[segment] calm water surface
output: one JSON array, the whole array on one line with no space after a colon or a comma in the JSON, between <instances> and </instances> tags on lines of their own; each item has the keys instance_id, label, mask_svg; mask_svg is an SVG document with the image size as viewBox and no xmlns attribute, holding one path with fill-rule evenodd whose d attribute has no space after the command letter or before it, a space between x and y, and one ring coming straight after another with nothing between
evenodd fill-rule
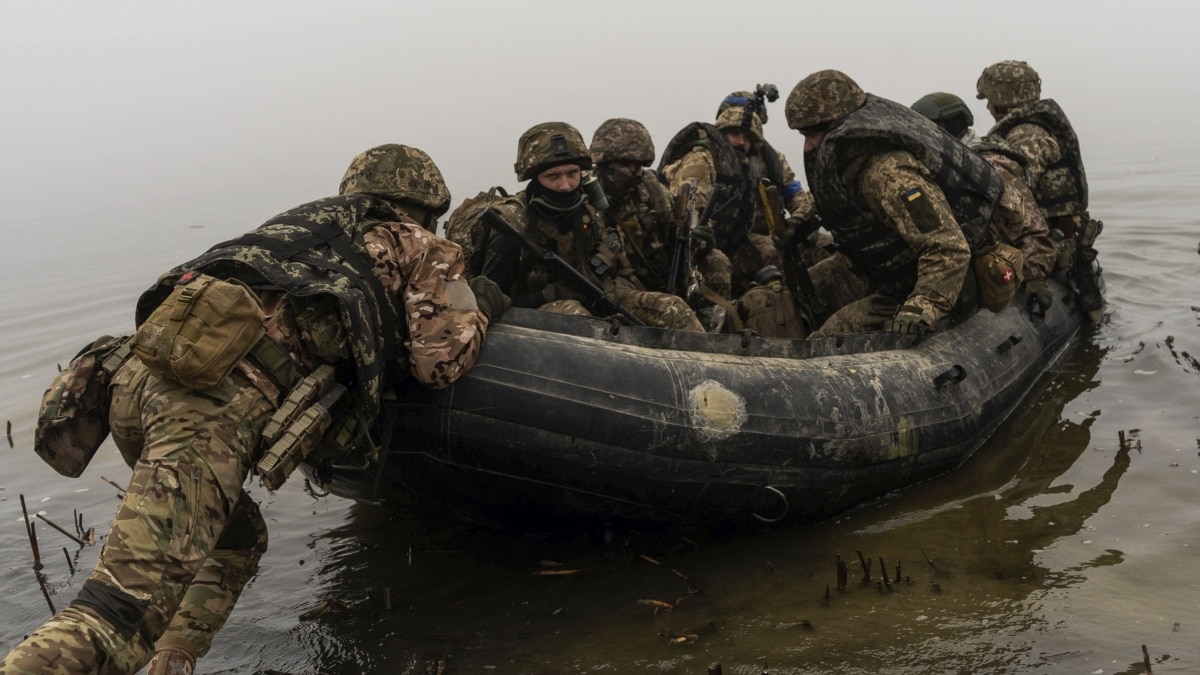
<instances>
[{"instance_id":1,"label":"calm water surface","mask_svg":"<svg viewBox=\"0 0 1200 675\"><path fill-rule=\"evenodd\" d=\"M273 496L256 487L272 532L262 569L197 672L377 673L452 673L703 673L714 661L733 674L786 673L1141 673L1145 644L1156 673L1200 673L1200 338L1199 169L1196 145L1146 147L1099 147L1088 153L1093 213L1107 224L1099 244L1108 287L1109 321L1085 334L988 444L955 473L897 493L818 526L736 534L588 527L569 533L508 534L419 514L360 506L334 497L313 497L297 479ZM0 444L0 650L6 651L50 614L34 573L18 496L24 494L29 509L68 527L75 512L102 537L117 505L117 492L102 476L124 484L130 472L108 444L81 479L63 479L41 463L30 450L37 402L48 381L85 341L99 334L130 331L134 299L159 272L293 204L208 205L182 220L169 209L133 204L123 213L61 214L34 221L0 222L0 418L11 423L13 446ZM44 577L55 607L67 605L94 564L99 546L81 547L37 521ZM835 564L838 555L849 563L849 587L837 592ZM563 563L575 575L536 575L545 559ZM299 617L329 599L337 608L315 619ZM663 600L678 607L659 611L638 600ZM859 555L872 563L866 585ZM881 558L891 584L882 586Z\"/></svg>"}]
</instances>

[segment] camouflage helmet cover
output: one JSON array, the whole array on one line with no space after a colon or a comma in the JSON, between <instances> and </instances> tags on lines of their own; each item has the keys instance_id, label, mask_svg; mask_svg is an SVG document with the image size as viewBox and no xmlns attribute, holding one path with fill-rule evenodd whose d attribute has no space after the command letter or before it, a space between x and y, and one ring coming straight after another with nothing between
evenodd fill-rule
<instances>
[{"instance_id":1,"label":"camouflage helmet cover","mask_svg":"<svg viewBox=\"0 0 1200 675\"><path fill-rule=\"evenodd\" d=\"M731 102L726 105L725 101L720 108L714 125L721 130L733 127L742 128L749 132L756 142L761 142L763 138L763 120L758 111L752 94L748 92L738 92L734 95L745 93L749 98L749 103L741 105ZM733 97L728 97L724 100L728 102Z\"/></svg>"},{"instance_id":2,"label":"camouflage helmet cover","mask_svg":"<svg viewBox=\"0 0 1200 675\"><path fill-rule=\"evenodd\" d=\"M531 180L539 173L538 169L545 165L572 162L578 164L581 169L590 169L593 163L581 133L573 126L564 122L546 122L535 126L523 133L518 142L517 159L513 166L519 181Z\"/></svg>"},{"instance_id":3,"label":"camouflage helmet cover","mask_svg":"<svg viewBox=\"0 0 1200 675\"><path fill-rule=\"evenodd\" d=\"M724 98L719 106L717 113L718 119L725 110L732 106L753 106L763 125L767 124L768 118L765 102L760 100L754 92L746 91L735 91ZM769 100L777 100L777 93L774 98Z\"/></svg>"},{"instance_id":4,"label":"camouflage helmet cover","mask_svg":"<svg viewBox=\"0 0 1200 675\"><path fill-rule=\"evenodd\" d=\"M922 97L910 107L918 113L940 125L947 121L959 116L965 119L965 127L971 127L974 123L973 114L961 98L953 94L945 92L935 92Z\"/></svg>"},{"instance_id":5,"label":"camouflage helmet cover","mask_svg":"<svg viewBox=\"0 0 1200 675\"><path fill-rule=\"evenodd\" d=\"M854 80L841 71L829 69L812 73L797 83L789 95L785 105L785 111L789 128L802 130L826 124L845 117L866 103L866 94Z\"/></svg>"},{"instance_id":6,"label":"camouflage helmet cover","mask_svg":"<svg viewBox=\"0 0 1200 675\"><path fill-rule=\"evenodd\" d=\"M342 179L338 194L366 194L409 202L428 209L437 216L445 213L451 203L451 194L438 167L426 153L418 149L398 144L386 144L366 150L354 158Z\"/></svg>"},{"instance_id":7,"label":"camouflage helmet cover","mask_svg":"<svg viewBox=\"0 0 1200 675\"><path fill-rule=\"evenodd\" d=\"M597 164L615 161L629 161L639 163L643 166L650 166L654 160L656 151L649 131L641 122L625 118L613 118L603 122L594 133L590 149L591 160Z\"/></svg>"},{"instance_id":8,"label":"camouflage helmet cover","mask_svg":"<svg viewBox=\"0 0 1200 675\"><path fill-rule=\"evenodd\" d=\"M1037 101L1041 98L1041 80L1037 72L1025 61L1007 60L995 63L985 68L977 81L977 99L987 99L993 106L1008 107L1017 106Z\"/></svg>"}]
</instances>

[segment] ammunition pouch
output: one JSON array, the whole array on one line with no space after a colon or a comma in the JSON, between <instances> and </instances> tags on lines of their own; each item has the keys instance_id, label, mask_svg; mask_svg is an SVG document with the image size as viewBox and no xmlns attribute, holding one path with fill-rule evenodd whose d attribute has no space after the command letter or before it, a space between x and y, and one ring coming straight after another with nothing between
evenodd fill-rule
<instances>
[{"instance_id":1,"label":"ammunition pouch","mask_svg":"<svg viewBox=\"0 0 1200 675\"><path fill-rule=\"evenodd\" d=\"M1024 260L1022 252L1014 247L1002 243L998 243L984 249L972 258L972 265L978 289L980 305L996 313L1003 311L1011 302L1022 281L1021 274Z\"/></svg>"},{"instance_id":2,"label":"ammunition pouch","mask_svg":"<svg viewBox=\"0 0 1200 675\"><path fill-rule=\"evenodd\" d=\"M244 283L235 280L223 281L207 275L189 272L180 278L180 283L139 327L130 343L132 349L154 375L177 382L194 390L202 391L217 386L265 333L263 308L260 300Z\"/></svg>"},{"instance_id":3,"label":"ammunition pouch","mask_svg":"<svg viewBox=\"0 0 1200 675\"><path fill-rule=\"evenodd\" d=\"M330 364L324 364L311 374L300 379L263 428L261 443L266 449L255 468L267 489L277 490L322 440L334 421L332 407L347 391L337 380L336 370Z\"/></svg>"},{"instance_id":4,"label":"ammunition pouch","mask_svg":"<svg viewBox=\"0 0 1200 675\"><path fill-rule=\"evenodd\" d=\"M118 337L103 336L85 347L71 362L68 367L57 375L43 395L36 424L34 446L35 453L60 474L70 477L80 476L109 433L110 383L113 375L131 355L128 336Z\"/></svg>"},{"instance_id":5,"label":"ammunition pouch","mask_svg":"<svg viewBox=\"0 0 1200 675\"><path fill-rule=\"evenodd\" d=\"M775 282L763 285L753 285L737 300L737 312L745 327L754 331L763 337L774 338L805 339L809 332L800 313L795 299L792 294L782 283Z\"/></svg>"}]
</instances>

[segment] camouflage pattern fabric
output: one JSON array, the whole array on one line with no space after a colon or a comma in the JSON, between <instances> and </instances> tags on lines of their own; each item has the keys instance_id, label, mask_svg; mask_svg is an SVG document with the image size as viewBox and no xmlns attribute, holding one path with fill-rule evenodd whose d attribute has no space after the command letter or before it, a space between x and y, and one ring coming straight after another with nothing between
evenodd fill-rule
<instances>
[{"instance_id":1,"label":"camouflage pattern fabric","mask_svg":"<svg viewBox=\"0 0 1200 675\"><path fill-rule=\"evenodd\" d=\"M829 295L821 295L831 309L836 310L812 336L819 337L880 329L901 304L920 308L923 322L933 327L954 308L968 270L971 252L963 233L942 194L925 167L907 152L893 151L871 157L855 180L852 190L875 215L880 223L897 234L919 256L916 282L909 288L888 289L889 293L876 292L842 306L833 302ZM913 209L909 198L915 189L925 200L920 208Z\"/></svg>"},{"instance_id":2,"label":"camouflage pattern fabric","mask_svg":"<svg viewBox=\"0 0 1200 675\"><path fill-rule=\"evenodd\" d=\"M536 125L525 132L519 139L517 157L513 167L519 181L526 181L532 179L539 173L539 166L570 161L585 169L591 168L592 162L588 149L579 131L571 125L564 122L547 122Z\"/></svg>"},{"instance_id":3,"label":"camouflage pattern fabric","mask_svg":"<svg viewBox=\"0 0 1200 675\"><path fill-rule=\"evenodd\" d=\"M451 195L439 168L426 153L418 149L397 144L387 144L366 150L353 159L340 184L339 194L367 194L385 198L403 200L417 204L433 212L435 217L445 213L451 202Z\"/></svg>"},{"instance_id":4,"label":"camouflage pattern fabric","mask_svg":"<svg viewBox=\"0 0 1200 675\"><path fill-rule=\"evenodd\" d=\"M624 118L613 118L603 122L595 131L590 149L591 160L597 165L608 162L619 161L633 161L647 168L653 163L656 153L652 138L645 126L635 120Z\"/></svg>"},{"instance_id":5,"label":"camouflage pattern fabric","mask_svg":"<svg viewBox=\"0 0 1200 675\"><path fill-rule=\"evenodd\" d=\"M134 474L96 567L84 585L79 597L14 649L0 665L2 673L134 673L148 662L156 649L203 656L254 572L267 543L266 529L258 509L241 488L259 455L261 431L281 393L245 359L219 385L200 394L172 381L154 377L137 358L131 358L114 376L110 420L112 435ZM463 281L462 250L417 225L400 212L390 211L394 222L379 222L362 234L363 253L391 300L401 307L410 372L418 381L433 388L448 386L474 364L483 341L488 319L475 308L456 307L452 296L470 290ZM294 303L268 297L268 303L275 311L267 322L268 334L280 341L298 363L311 365L317 357L348 353L318 342L336 333L311 330L322 322L310 310L322 309L332 325L341 325L340 304L320 295Z\"/></svg>"},{"instance_id":6,"label":"camouflage pattern fabric","mask_svg":"<svg viewBox=\"0 0 1200 675\"><path fill-rule=\"evenodd\" d=\"M1022 277L1025 281L1045 279L1053 270L1057 255L1055 243L1051 238L1046 219L1042 214L1031 191L1025 182L1021 165L1011 158L999 153L980 151L981 156L998 170L1005 184L1005 191L993 215L989 233L995 241L1009 245L1021 250L1024 258Z\"/></svg>"},{"instance_id":7,"label":"camouflage pattern fabric","mask_svg":"<svg viewBox=\"0 0 1200 675\"><path fill-rule=\"evenodd\" d=\"M126 459L136 457L133 475L96 566L85 583L79 597L12 650L0 666L3 673L135 673L151 659L157 641L171 625L177 629L169 642L200 654L208 649L211 631L221 626L238 594L253 573L266 546L265 527L246 538L250 546L208 563L209 557L244 498L242 486L257 455L261 428L274 409L269 400L237 369L213 389L201 394L177 383L155 377L135 357L116 373L111 418L114 438ZM218 577L224 569L234 572L227 578ZM207 568L194 589L191 584ZM187 601L183 616L176 612ZM256 510L252 520L262 521Z\"/></svg>"},{"instance_id":8,"label":"camouflage pattern fabric","mask_svg":"<svg viewBox=\"0 0 1200 675\"><path fill-rule=\"evenodd\" d=\"M562 232L556 225L526 208L525 192L521 191L500 203L496 208L510 224L544 247L548 247L585 275L595 279L594 269L583 261L597 255L612 262L604 276L596 280L606 293L649 325L684 330L704 331L693 310L681 298L663 293L647 291L638 277L626 251L629 245L618 229L608 225L599 213L586 204L578 227ZM515 281L505 292L514 297L543 291L555 281L541 259L522 249ZM548 309L565 313L578 313L579 308L557 297ZM576 230L590 240L576 242ZM539 303L539 309L547 308L545 303Z\"/></svg>"},{"instance_id":9,"label":"camouflage pattern fabric","mask_svg":"<svg viewBox=\"0 0 1200 675\"><path fill-rule=\"evenodd\" d=\"M1020 105L1038 100L1041 95L1041 79L1037 72L1026 62L1017 60L1007 60L992 64L984 69L977 81L977 99L986 99L996 106L1008 107Z\"/></svg>"},{"instance_id":10,"label":"camouflage pattern fabric","mask_svg":"<svg viewBox=\"0 0 1200 675\"><path fill-rule=\"evenodd\" d=\"M785 103L785 113L789 128L802 131L829 123L847 116L862 106L866 100L866 93L854 80L841 71L829 69L812 73L797 83L790 93Z\"/></svg>"}]
</instances>

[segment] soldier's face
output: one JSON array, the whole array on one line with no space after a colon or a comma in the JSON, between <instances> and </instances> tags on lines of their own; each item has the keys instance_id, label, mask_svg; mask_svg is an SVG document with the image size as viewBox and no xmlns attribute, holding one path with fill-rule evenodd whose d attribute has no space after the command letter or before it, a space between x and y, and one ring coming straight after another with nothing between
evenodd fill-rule
<instances>
[{"instance_id":1,"label":"soldier's face","mask_svg":"<svg viewBox=\"0 0 1200 675\"><path fill-rule=\"evenodd\" d=\"M598 165L598 171L606 191L611 195L622 196L632 187L642 171L642 166L638 162L626 161L613 161Z\"/></svg>"},{"instance_id":2,"label":"soldier's face","mask_svg":"<svg viewBox=\"0 0 1200 675\"><path fill-rule=\"evenodd\" d=\"M987 103L987 110L992 116L994 120L999 120L1002 115L996 108L993 103L989 100Z\"/></svg>"},{"instance_id":3,"label":"soldier's face","mask_svg":"<svg viewBox=\"0 0 1200 675\"><path fill-rule=\"evenodd\" d=\"M552 191L566 193L578 189L581 181L581 168L577 165L569 164L554 167L538 174L536 180L545 188Z\"/></svg>"},{"instance_id":4,"label":"soldier's face","mask_svg":"<svg viewBox=\"0 0 1200 675\"><path fill-rule=\"evenodd\" d=\"M816 131L805 135L804 153L814 152L820 145L825 135L826 131Z\"/></svg>"},{"instance_id":5,"label":"soldier's face","mask_svg":"<svg viewBox=\"0 0 1200 675\"><path fill-rule=\"evenodd\" d=\"M744 157L748 156L751 146L751 137L745 130L735 127L730 127L721 131L726 139L739 155L740 157Z\"/></svg>"}]
</instances>

